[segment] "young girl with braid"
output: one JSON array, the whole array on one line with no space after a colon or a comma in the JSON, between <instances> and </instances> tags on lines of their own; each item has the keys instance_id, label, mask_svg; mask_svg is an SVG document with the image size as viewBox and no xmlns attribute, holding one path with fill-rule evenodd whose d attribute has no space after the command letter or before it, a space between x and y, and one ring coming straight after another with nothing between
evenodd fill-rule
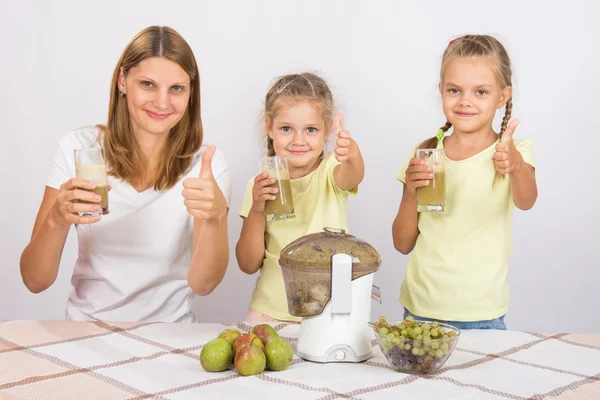
<instances>
[{"instance_id":1,"label":"young girl with braid","mask_svg":"<svg viewBox=\"0 0 600 400\"><path fill-rule=\"evenodd\" d=\"M443 111L447 121L434 137L420 144L418 148L444 148L446 156L446 208L444 213L417 212L416 189L430 184L432 171L423 160L416 159L414 150L405 161L397 177L404 185L402 199L392 229L395 248L403 254L412 253L401 289L400 300L405 309L404 317L449 323L463 329L506 329L504 317L508 310L509 291L506 279L508 260L512 251L511 217L515 208L527 210L533 207L537 197L534 155L532 141L512 138L519 120L510 121L513 107L510 59L503 45L495 38L485 35L466 35L450 42L442 58L439 88L442 97ZM499 133L495 132L492 125L497 109L505 109ZM453 134L445 136L451 127Z\"/></svg>"}]
</instances>

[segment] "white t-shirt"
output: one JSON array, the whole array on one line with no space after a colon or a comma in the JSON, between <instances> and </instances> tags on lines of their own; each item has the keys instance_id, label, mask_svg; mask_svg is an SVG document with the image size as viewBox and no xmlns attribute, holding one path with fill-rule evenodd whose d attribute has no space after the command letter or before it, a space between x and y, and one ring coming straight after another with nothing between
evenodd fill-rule
<instances>
[{"instance_id":1,"label":"white t-shirt","mask_svg":"<svg viewBox=\"0 0 600 400\"><path fill-rule=\"evenodd\" d=\"M191 309L194 293L187 283L187 275L192 253L193 217L187 212L182 194L184 178L199 176L202 154L207 147L203 145L193 159L191 169L170 190L156 191L152 188L140 193L125 181L109 176L108 183L111 187L109 194L109 213L96 223L87 225L76 225L78 237L78 255L72 278L73 289L68 299L65 318L71 320L195 322L196 318ZM100 132L96 127L86 127L71 132L60 140L46 186L58 189L64 182L75 176L74 150L79 148L102 147L97 139ZM228 203L231 195L231 176L224 156L218 149L212 159L213 174Z\"/></svg>"}]
</instances>

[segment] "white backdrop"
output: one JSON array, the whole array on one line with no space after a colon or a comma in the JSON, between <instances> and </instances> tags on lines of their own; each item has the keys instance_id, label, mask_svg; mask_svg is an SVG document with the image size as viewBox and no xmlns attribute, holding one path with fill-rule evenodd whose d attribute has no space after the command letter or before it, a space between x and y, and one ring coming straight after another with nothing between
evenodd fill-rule
<instances>
[{"instance_id":1,"label":"white backdrop","mask_svg":"<svg viewBox=\"0 0 600 400\"><path fill-rule=\"evenodd\" d=\"M354 1L152 1L3 1L0 22L0 52L1 178L3 183L0 219L0 319L62 319L76 253L76 235L69 235L56 284L38 296L28 292L20 280L19 257L30 236L57 140L68 131L83 125L106 122L111 73L125 45L136 32L149 25L168 25L179 31L191 45L200 64L205 142L215 144L226 154L234 177L233 201L229 218L231 260L225 279L211 295L197 300L194 310L203 321L236 322L245 316L255 278L239 271L233 250L242 225L238 214L246 181L255 171L260 151L260 113L263 99L272 80L279 75L307 70L319 73L329 81L340 109L345 115L344 124L360 144L367 164L366 177L350 204L351 232L376 246L384 262L374 281L382 289L383 305L373 303L373 318L385 313L388 318L399 318L403 312L397 300L408 258L393 250L390 228L401 196L401 185L394 177L411 146L432 135L444 121L436 88L441 55L449 40L463 33L491 33L504 42L514 63L514 117L522 119L515 136L534 140L540 198L532 211L514 213L514 253L510 263L511 304L506 321L510 329L547 331L600 332L600 270L597 255L599 218L597 160L599 94L600 7L596 1L543 2L505 1L496 3L476 1L446 2Z\"/></svg>"}]
</instances>

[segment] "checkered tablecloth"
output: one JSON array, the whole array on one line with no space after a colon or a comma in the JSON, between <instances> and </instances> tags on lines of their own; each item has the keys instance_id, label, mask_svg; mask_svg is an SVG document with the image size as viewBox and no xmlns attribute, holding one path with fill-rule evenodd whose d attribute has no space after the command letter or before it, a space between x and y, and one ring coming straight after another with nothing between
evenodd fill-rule
<instances>
[{"instance_id":1,"label":"checkered tablecloth","mask_svg":"<svg viewBox=\"0 0 600 400\"><path fill-rule=\"evenodd\" d=\"M217 336L227 326L222 324L96 323L57 321L13 321L0 324L0 399L153 399L334 399L338 398L359 399L600 399L600 335L526 333L513 331L463 331L457 346L439 375L431 376L407 375L393 371L374 341L372 359L359 364L339 363L321 364L308 362L297 358L287 370L278 372L267 371L253 377L241 377L233 370L217 373L204 372L199 362L199 353L203 344ZM294 346L299 329L297 324L280 324L275 326L279 333ZM250 331L252 326L242 323L235 325L242 331Z\"/></svg>"}]
</instances>

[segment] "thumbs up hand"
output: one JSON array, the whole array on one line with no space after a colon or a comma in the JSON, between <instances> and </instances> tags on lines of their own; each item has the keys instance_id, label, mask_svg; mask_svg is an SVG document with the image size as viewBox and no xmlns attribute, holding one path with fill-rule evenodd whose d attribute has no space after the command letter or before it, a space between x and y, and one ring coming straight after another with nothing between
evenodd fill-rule
<instances>
[{"instance_id":1,"label":"thumbs up hand","mask_svg":"<svg viewBox=\"0 0 600 400\"><path fill-rule=\"evenodd\" d=\"M335 156L338 161L342 163L348 160L348 157L351 151L351 147L353 142L351 138L351 134L343 128L342 123L343 114L338 114L335 118L333 124L334 133L336 134L336 139Z\"/></svg>"},{"instance_id":2,"label":"thumbs up hand","mask_svg":"<svg viewBox=\"0 0 600 400\"><path fill-rule=\"evenodd\" d=\"M502 136L500 143L497 144L493 158L496 171L500 174L505 175L519 169L523 163L523 159L520 153L516 148L513 141L513 135L515 130L519 123L519 120L514 120L510 122Z\"/></svg>"},{"instance_id":3,"label":"thumbs up hand","mask_svg":"<svg viewBox=\"0 0 600 400\"><path fill-rule=\"evenodd\" d=\"M192 177L188 178L183 181L183 189L182 194L184 198L184 203L189 214L201 220L212 220L226 217L227 213L227 206L225 198L218 185L214 177L212 170L212 159L216 150L216 146L208 146L202 156L200 173L198 178Z\"/></svg>"}]
</instances>

